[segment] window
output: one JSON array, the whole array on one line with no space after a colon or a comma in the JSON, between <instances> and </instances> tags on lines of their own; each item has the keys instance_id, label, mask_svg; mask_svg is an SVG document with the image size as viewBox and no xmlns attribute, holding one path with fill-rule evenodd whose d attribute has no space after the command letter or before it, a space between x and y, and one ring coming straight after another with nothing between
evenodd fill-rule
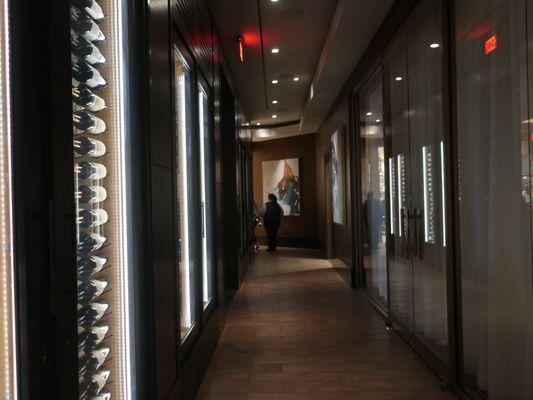
<instances>
[{"instance_id":1,"label":"window","mask_svg":"<svg viewBox=\"0 0 533 400\"><path fill-rule=\"evenodd\" d=\"M202 262L203 304L204 310L210 304L213 299L213 281L214 275L213 270L214 266L213 251L213 183L211 143L212 141L209 106L209 96L207 91L199 84L198 96L199 104L199 125L200 147L201 215L202 219Z\"/></svg>"},{"instance_id":2,"label":"window","mask_svg":"<svg viewBox=\"0 0 533 400\"><path fill-rule=\"evenodd\" d=\"M195 294L194 248L191 233L193 218L193 195L191 174L192 148L192 133L191 114L192 110L191 95L191 69L179 51L175 48L174 55L174 90L176 159L175 160L176 194L176 215L178 230L177 254L179 269L180 325L180 337L182 342L188 337L196 321Z\"/></svg>"}]
</instances>

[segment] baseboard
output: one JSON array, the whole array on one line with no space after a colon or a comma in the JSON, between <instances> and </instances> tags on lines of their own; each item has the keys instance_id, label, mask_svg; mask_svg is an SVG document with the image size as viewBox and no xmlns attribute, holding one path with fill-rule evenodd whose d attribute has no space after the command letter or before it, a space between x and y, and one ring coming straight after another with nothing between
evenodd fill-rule
<instances>
[{"instance_id":1,"label":"baseboard","mask_svg":"<svg viewBox=\"0 0 533 400\"><path fill-rule=\"evenodd\" d=\"M323 247L322 243L316 239L303 238L291 237L278 237L278 246L283 247L301 248L314 249L322 249ZM263 245L267 245L267 237L259 236L257 238L258 244Z\"/></svg>"}]
</instances>

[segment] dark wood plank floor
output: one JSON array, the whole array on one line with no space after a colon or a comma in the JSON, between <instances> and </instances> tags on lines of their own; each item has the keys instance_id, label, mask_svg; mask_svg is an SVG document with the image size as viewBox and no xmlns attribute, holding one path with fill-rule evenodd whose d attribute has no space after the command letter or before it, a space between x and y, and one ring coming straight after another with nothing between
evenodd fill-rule
<instances>
[{"instance_id":1,"label":"dark wood plank floor","mask_svg":"<svg viewBox=\"0 0 533 400\"><path fill-rule=\"evenodd\" d=\"M371 400L426 400L455 399L452 395L441 390L435 377L396 334L385 331L382 321L363 294L349 288L327 261L315 257L313 252L282 249L276 254L261 252L256 257L243 287L236 297L228 314L226 327L201 387L197 400L340 400L348 399Z\"/></svg>"}]
</instances>

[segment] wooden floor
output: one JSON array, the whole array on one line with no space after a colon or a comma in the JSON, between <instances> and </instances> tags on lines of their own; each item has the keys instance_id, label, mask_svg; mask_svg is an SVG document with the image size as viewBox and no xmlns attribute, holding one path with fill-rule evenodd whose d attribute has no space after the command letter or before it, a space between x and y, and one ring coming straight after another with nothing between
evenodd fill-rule
<instances>
[{"instance_id":1,"label":"wooden floor","mask_svg":"<svg viewBox=\"0 0 533 400\"><path fill-rule=\"evenodd\" d=\"M243 287L236 296L227 317L226 327L201 387L197 400L328 400L354 399L363 400L426 400L455 399L452 395L441 390L434 376L398 336L385 330L381 319L362 293L349 288L327 261L315 257L314 253L295 250L280 249L276 255L262 251L256 256Z\"/></svg>"}]
</instances>

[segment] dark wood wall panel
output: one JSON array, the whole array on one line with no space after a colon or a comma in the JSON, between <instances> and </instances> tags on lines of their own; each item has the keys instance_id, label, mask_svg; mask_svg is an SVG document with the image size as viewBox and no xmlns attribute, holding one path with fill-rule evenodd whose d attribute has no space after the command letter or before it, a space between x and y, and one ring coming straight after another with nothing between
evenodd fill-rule
<instances>
[{"instance_id":1,"label":"dark wood wall panel","mask_svg":"<svg viewBox=\"0 0 533 400\"><path fill-rule=\"evenodd\" d=\"M172 10L173 18L183 38L190 45L190 49L194 51L196 60L209 83L213 83L214 64L213 55L213 36L214 30L210 13L205 0L174 0Z\"/></svg>"}]
</instances>

